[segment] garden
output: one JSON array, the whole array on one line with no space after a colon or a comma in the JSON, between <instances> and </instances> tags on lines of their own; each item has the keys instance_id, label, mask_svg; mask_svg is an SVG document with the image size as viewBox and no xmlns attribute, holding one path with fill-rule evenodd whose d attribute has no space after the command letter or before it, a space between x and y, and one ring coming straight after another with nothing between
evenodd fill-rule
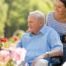
<instances>
[{"instance_id":1,"label":"garden","mask_svg":"<svg viewBox=\"0 0 66 66\"><path fill-rule=\"evenodd\" d=\"M53 5L53 0L0 0L0 27L1 25L0 30L0 66L18 66L19 63L23 61L25 56L25 55L22 54L22 56L17 52L21 52L25 54L27 52L23 49L23 51L21 51L22 49L17 49L19 50L15 49L15 47L16 45L22 37L27 30L27 26L28 28L27 23L27 18L30 11L39 10L43 12L47 15L49 11L52 11L53 9L54 3ZM22 58L23 60L21 60ZM16 50L18 51L15 51Z\"/></svg>"}]
</instances>

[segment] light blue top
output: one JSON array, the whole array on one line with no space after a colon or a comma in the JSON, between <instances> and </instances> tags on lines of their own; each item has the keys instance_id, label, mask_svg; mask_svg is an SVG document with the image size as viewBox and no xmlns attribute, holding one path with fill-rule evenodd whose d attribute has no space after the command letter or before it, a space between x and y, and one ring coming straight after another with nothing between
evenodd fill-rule
<instances>
[{"instance_id":1,"label":"light blue top","mask_svg":"<svg viewBox=\"0 0 66 66\"><path fill-rule=\"evenodd\" d=\"M62 23L57 21L54 17L54 12L50 12L47 16L47 19L46 19L48 26L50 26L56 30L59 34L61 36L65 34L66 34L66 23Z\"/></svg>"},{"instance_id":2,"label":"light blue top","mask_svg":"<svg viewBox=\"0 0 66 66\"><path fill-rule=\"evenodd\" d=\"M26 48L27 52L26 56L25 60L26 58L26 63L27 61L30 65L28 66L31 66L32 61L38 56L52 50L56 48L61 50L62 52L63 50L63 46L60 40L58 33L53 29L47 26L45 26L35 35L34 35L28 32L26 33L25 34L22 38L18 45L16 46L18 47L22 47Z\"/></svg>"}]
</instances>

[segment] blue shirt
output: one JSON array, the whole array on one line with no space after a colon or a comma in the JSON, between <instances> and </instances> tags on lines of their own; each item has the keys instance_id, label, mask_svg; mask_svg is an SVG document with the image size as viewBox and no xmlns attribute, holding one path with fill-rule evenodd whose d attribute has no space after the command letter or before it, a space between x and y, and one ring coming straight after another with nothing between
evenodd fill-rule
<instances>
[{"instance_id":1,"label":"blue shirt","mask_svg":"<svg viewBox=\"0 0 66 66\"><path fill-rule=\"evenodd\" d=\"M61 50L62 51L63 51L63 47L58 34L55 30L47 26L46 26L42 27L42 29L35 35L31 34L33 33L28 32L23 36L21 40L17 46L18 47L22 47L26 48L27 52L25 60L27 61L25 62L29 62L27 63L31 64L34 59L39 56L54 49L56 48ZM30 65L30 66L31 66L32 65Z\"/></svg>"},{"instance_id":2,"label":"blue shirt","mask_svg":"<svg viewBox=\"0 0 66 66\"><path fill-rule=\"evenodd\" d=\"M66 34L66 23L62 22L62 23L55 19L54 14L54 12L50 12L47 16L47 19L46 19L48 26L50 26L56 30L59 34L61 36L65 34Z\"/></svg>"}]
</instances>

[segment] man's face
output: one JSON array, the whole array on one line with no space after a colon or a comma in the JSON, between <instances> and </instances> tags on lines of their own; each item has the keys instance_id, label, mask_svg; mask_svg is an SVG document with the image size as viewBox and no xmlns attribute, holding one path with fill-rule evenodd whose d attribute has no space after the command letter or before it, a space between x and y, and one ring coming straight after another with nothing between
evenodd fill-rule
<instances>
[{"instance_id":1,"label":"man's face","mask_svg":"<svg viewBox=\"0 0 66 66\"><path fill-rule=\"evenodd\" d=\"M40 30L41 26L41 23L39 19L34 16L29 16L28 19L28 31L35 34L36 33Z\"/></svg>"}]
</instances>

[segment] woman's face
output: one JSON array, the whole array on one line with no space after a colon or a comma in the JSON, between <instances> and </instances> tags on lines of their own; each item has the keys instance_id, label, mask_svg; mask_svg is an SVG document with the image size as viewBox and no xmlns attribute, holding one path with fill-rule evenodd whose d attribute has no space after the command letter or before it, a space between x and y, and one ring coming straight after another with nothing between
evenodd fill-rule
<instances>
[{"instance_id":1,"label":"woman's face","mask_svg":"<svg viewBox=\"0 0 66 66\"><path fill-rule=\"evenodd\" d=\"M59 0L56 0L55 3L55 13L59 14L60 15L65 14L66 10L66 8L63 3Z\"/></svg>"}]
</instances>

